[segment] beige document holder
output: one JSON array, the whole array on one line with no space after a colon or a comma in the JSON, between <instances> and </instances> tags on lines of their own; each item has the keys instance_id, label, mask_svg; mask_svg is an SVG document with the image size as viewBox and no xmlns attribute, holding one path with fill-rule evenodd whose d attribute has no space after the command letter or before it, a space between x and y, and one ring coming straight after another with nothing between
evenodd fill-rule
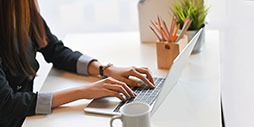
<instances>
[{"instance_id":1,"label":"beige document holder","mask_svg":"<svg viewBox=\"0 0 254 127\"><path fill-rule=\"evenodd\" d=\"M156 20L158 15L159 16L161 17L168 23L166 24L171 24L171 20L173 16L170 13L170 6L176 0L140 0L138 5L139 19L139 26L140 30L141 42L153 42L157 41L157 39L156 37L149 27L151 24L150 20Z\"/></svg>"}]
</instances>

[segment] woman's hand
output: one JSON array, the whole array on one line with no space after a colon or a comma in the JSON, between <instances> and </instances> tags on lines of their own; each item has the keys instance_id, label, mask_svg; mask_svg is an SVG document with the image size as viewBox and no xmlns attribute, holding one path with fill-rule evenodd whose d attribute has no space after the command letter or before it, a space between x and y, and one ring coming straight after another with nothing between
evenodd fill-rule
<instances>
[{"instance_id":1,"label":"woman's hand","mask_svg":"<svg viewBox=\"0 0 254 127\"><path fill-rule=\"evenodd\" d=\"M108 96L114 96L118 98L123 101L125 100L122 94L128 99L132 98L130 97L135 97L135 95L133 91L123 82L117 80L110 77L107 78L102 80L100 80L91 84L90 85L81 87L83 94L83 98L87 99L91 99L103 97Z\"/></svg>"},{"instance_id":2,"label":"woman's hand","mask_svg":"<svg viewBox=\"0 0 254 127\"><path fill-rule=\"evenodd\" d=\"M135 95L133 91L124 83L115 79L108 77L108 78L100 80L89 85L78 87L68 89L59 91L53 93L52 104L52 108L77 100L82 99L93 99L108 96L114 96L118 98L123 101L126 99L130 99L131 97L135 97ZM125 98L123 96L124 94Z\"/></svg>"},{"instance_id":3,"label":"woman's hand","mask_svg":"<svg viewBox=\"0 0 254 127\"><path fill-rule=\"evenodd\" d=\"M105 67L103 71L103 75L110 77L114 77L113 78L123 82L129 85L134 86L139 86L140 83L137 81L130 79L130 76L133 76L140 79L146 83L150 88L154 88L154 82L150 71L148 68L144 67L136 68L138 67L118 67L111 65L112 66ZM95 76L99 75L99 66L101 65L98 61L94 61L92 62L91 62L88 68L88 73L91 75L95 75Z\"/></svg>"},{"instance_id":4,"label":"woman's hand","mask_svg":"<svg viewBox=\"0 0 254 127\"><path fill-rule=\"evenodd\" d=\"M110 66L104 70L104 74L107 76L112 77L120 81L124 82L129 85L134 86L138 86L141 84L137 81L133 80L128 77L133 76L140 79L146 83L150 88L154 88L154 81L152 77L151 73L149 69L144 67L136 68L138 67L120 67ZM147 76L144 76L145 75Z\"/></svg>"}]
</instances>

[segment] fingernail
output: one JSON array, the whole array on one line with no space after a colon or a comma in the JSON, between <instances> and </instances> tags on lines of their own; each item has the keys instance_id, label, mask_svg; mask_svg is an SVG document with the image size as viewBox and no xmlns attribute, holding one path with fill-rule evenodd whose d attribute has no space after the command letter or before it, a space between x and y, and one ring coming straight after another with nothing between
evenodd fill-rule
<instances>
[{"instance_id":1,"label":"fingernail","mask_svg":"<svg viewBox=\"0 0 254 127\"><path fill-rule=\"evenodd\" d=\"M137 83L137 86L141 86L142 84L141 83Z\"/></svg>"}]
</instances>

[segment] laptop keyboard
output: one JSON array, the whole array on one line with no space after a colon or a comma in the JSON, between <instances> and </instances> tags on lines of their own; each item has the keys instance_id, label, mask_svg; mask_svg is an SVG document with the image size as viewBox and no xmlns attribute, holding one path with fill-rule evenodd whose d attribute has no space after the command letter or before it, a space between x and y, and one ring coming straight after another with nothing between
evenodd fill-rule
<instances>
[{"instance_id":1,"label":"laptop keyboard","mask_svg":"<svg viewBox=\"0 0 254 127\"><path fill-rule=\"evenodd\" d=\"M120 107L124 105L124 104L136 102L141 102L146 103L150 105L152 105L152 104L158 95L163 84L165 80L164 78L156 78L158 77L154 78L155 87L154 89L148 88L150 87L145 84L146 83L141 83L143 84L139 87L136 87L132 88L132 89L136 95L136 97L134 98L129 99L120 103L119 104L114 110L114 112L119 112Z\"/></svg>"}]
</instances>

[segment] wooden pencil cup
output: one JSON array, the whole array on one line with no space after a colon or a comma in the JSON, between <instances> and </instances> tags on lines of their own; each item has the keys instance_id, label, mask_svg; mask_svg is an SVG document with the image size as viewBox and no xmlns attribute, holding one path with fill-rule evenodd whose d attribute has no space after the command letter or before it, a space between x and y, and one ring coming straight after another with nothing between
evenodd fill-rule
<instances>
[{"instance_id":1,"label":"wooden pencil cup","mask_svg":"<svg viewBox=\"0 0 254 127\"><path fill-rule=\"evenodd\" d=\"M176 57L177 57L187 44L188 43L188 39L187 36L185 36L177 42L162 42L156 43L157 59L157 64L159 69L168 69L172 66L171 65Z\"/></svg>"}]
</instances>

